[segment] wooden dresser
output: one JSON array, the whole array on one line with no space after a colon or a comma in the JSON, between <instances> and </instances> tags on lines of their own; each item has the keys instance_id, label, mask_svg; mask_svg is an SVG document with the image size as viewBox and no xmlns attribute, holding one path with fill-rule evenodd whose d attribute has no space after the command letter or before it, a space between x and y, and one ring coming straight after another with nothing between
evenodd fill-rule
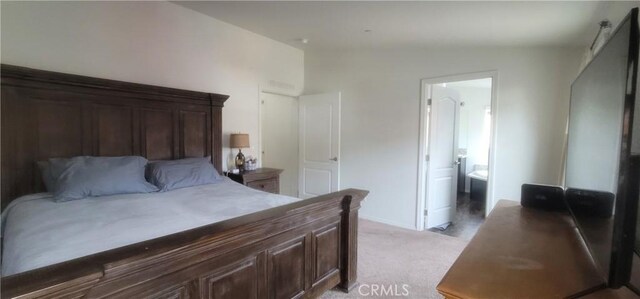
<instances>
[{"instance_id":1,"label":"wooden dresser","mask_svg":"<svg viewBox=\"0 0 640 299\"><path fill-rule=\"evenodd\" d=\"M280 174L283 170L279 169L269 168L258 168L258 169L249 171L245 171L237 174L231 173L227 173L228 177L237 182L247 186L251 188L259 190L276 194L279 194L279 178Z\"/></svg>"},{"instance_id":2,"label":"wooden dresser","mask_svg":"<svg viewBox=\"0 0 640 299\"><path fill-rule=\"evenodd\" d=\"M571 216L567 213L545 211L522 207L519 203L503 200L495 207L477 233L454 263L437 287L438 291L447 298L583 298L634 298L638 298L627 289L607 290L604 278L600 275L585 245Z\"/></svg>"}]
</instances>

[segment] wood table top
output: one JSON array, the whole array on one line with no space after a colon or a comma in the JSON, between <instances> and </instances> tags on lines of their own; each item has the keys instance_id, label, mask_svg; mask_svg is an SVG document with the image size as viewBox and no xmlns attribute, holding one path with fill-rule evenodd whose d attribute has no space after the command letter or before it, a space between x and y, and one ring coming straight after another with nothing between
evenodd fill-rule
<instances>
[{"instance_id":1,"label":"wood table top","mask_svg":"<svg viewBox=\"0 0 640 299\"><path fill-rule=\"evenodd\" d=\"M437 287L439 292L449 298L562 298L580 294L604 287L606 281L599 273L593 260L570 214L566 213L545 211L522 207L517 202L502 200L495 207L477 233L452 266Z\"/></svg>"}]
</instances>

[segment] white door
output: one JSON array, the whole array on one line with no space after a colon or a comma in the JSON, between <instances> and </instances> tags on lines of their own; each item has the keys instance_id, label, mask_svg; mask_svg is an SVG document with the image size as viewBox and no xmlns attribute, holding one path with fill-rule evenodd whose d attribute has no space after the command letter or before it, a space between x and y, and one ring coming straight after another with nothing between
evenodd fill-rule
<instances>
[{"instance_id":1,"label":"white door","mask_svg":"<svg viewBox=\"0 0 640 299\"><path fill-rule=\"evenodd\" d=\"M458 162L457 161L457 151L459 107L460 99L459 94L454 90L445 87L441 84L435 84L430 86L431 104L429 123L428 154L426 194L427 208L427 228L439 226L453 222L456 210L456 195Z\"/></svg>"},{"instance_id":2,"label":"white door","mask_svg":"<svg viewBox=\"0 0 640 299\"><path fill-rule=\"evenodd\" d=\"M280 176L280 194L296 197L298 196L298 104L297 98L269 93L261 93L261 162L262 167L278 168L283 170Z\"/></svg>"},{"instance_id":3,"label":"white door","mask_svg":"<svg viewBox=\"0 0 640 299\"><path fill-rule=\"evenodd\" d=\"M300 198L307 198L338 191L339 187L340 143L340 113L341 93L332 93L299 96L299 183L298 190Z\"/></svg>"}]
</instances>

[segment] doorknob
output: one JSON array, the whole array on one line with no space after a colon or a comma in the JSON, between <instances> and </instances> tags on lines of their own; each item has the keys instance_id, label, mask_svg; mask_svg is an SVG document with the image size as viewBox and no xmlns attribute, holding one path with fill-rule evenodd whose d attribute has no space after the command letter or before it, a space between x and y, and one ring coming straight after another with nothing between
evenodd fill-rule
<instances>
[{"instance_id":1,"label":"doorknob","mask_svg":"<svg viewBox=\"0 0 640 299\"><path fill-rule=\"evenodd\" d=\"M330 159L329 160L337 162L338 160L338 158L336 157L334 157Z\"/></svg>"},{"instance_id":2,"label":"doorknob","mask_svg":"<svg viewBox=\"0 0 640 299\"><path fill-rule=\"evenodd\" d=\"M462 163L459 161L455 161L453 164L453 166L459 165Z\"/></svg>"}]
</instances>

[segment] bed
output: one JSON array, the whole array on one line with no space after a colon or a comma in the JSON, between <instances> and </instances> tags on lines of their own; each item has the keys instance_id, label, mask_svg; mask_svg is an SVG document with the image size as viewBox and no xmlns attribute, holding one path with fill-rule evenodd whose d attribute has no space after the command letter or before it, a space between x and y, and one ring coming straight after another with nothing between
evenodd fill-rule
<instances>
[{"instance_id":1,"label":"bed","mask_svg":"<svg viewBox=\"0 0 640 299\"><path fill-rule=\"evenodd\" d=\"M44 188L36 163L51 157L140 155L150 160L161 160L209 156L216 169L222 174L222 107L228 96L57 73L2 64L2 96L1 194L3 213L3 233L2 298L283 298L316 297L334 286L347 291L355 286L357 275L357 222L360 203L368 193L364 190L350 189L302 200L249 189L226 178L218 184L193 187L155 194L116 195L99 199L54 203Z\"/></svg>"}]
</instances>

